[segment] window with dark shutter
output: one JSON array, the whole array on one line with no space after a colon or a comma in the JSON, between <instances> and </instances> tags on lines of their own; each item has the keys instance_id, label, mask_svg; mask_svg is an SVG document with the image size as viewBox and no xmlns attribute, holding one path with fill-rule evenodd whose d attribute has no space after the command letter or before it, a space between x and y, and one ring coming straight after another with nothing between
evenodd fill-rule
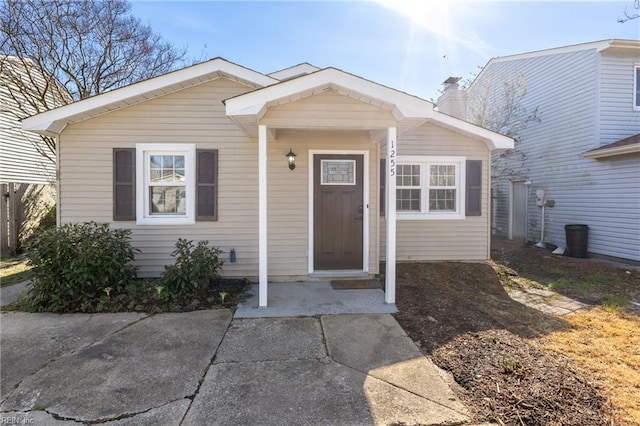
<instances>
[{"instance_id":1,"label":"window with dark shutter","mask_svg":"<svg viewBox=\"0 0 640 426\"><path fill-rule=\"evenodd\" d=\"M197 177L196 190L196 221L216 221L218 216L217 201L217 186L218 150L202 150L198 149L196 152L196 173Z\"/></svg>"},{"instance_id":2,"label":"window with dark shutter","mask_svg":"<svg viewBox=\"0 0 640 426\"><path fill-rule=\"evenodd\" d=\"M482 177L482 160L466 160L466 216L481 216L481 209Z\"/></svg>"},{"instance_id":3,"label":"window with dark shutter","mask_svg":"<svg viewBox=\"0 0 640 426\"><path fill-rule=\"evenodd\" d=\"M136 152L136 148L113 148L113 221L130 221L136 219L136 173L135 169L136 163L135 158Z\"/></svg>"}]
</instances>

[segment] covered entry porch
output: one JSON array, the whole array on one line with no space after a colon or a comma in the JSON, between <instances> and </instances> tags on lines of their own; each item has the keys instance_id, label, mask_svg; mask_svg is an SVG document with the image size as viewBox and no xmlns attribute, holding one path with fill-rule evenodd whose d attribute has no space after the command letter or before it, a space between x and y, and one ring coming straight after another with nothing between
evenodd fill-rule
<instances>
[{"instance_id":1,"label":"covered entry porch","mask_svg":"<svg viewBox=\"0 0 640 426\"><path fill-rule=\"evenodd\" d=\"M397 136L399 127L416 126L427 120L433 106L428 102L334 69L326 69L308 75L241 95L226 101L227 115L257 141L258 149L258 212L259 272L258 305L265 308L269 303L269 279L286 275L297 276L303 266L306 274L312 277L338 277L356 272L365 275L377 273L377 266L381 258L379 238L381 231L386 235L385 258L387 265L384 287L384 303L395 304L395 251L396 247L395 194L395 159L397 155ZM342 229L360 229L362 236L338 233L334 236L361 245L363 253L353 256L350 250L339 251L334 259L320 259L318 240L329 238L321 227L340 218L329 217L337 208L347 210L355 222L350 226L347 218ZM384 231L380 229L379 158L387 158L385 193ZM332 161L354 175L332 185L324 174ZM292 262L279 258L279 248L287 249L287 237L293 245L304 238L306 256L300 257L300 249L291 255ZM291 172L287 168L285 156L289 150L296 154L296 170ZM351 198L350 202L319 205L326 199L346 200ZM334 141L330 140L331 131L340 134ZM293 195L287 199L287 186L297 187L289 192ZM346 190L350 184L361 193ZM306 223L300 223L302 213ZM283 230L291 235L282 236Z\"/></svg>"},{"instance_id":2,"label":"covered entry porch","mask_svg":"<svg viewBox=\"0 0 640 426\"><path fill-rule=\"evenodd\" d=\"M395 305L396 214L395 165L398 132L424 123L432 113L433 105L420 99L334 69L327 69L226 100L226 114L258 143L258 216L259 268L258 307L265 307L276 301L270 297L269 290L281 276L293 276L304 281L300 271L315 279L322 277L329 279L355 273L365 276L377 273L379 260L384 257L387 263L384 286L384 304ZM321 258L319 240L344 239L344 245L355 241L354 248L361 244L362 252L353 254L351 248L339 251L331 258ZM379 161L382 157L387 160L384 194L380 194ZM333 166L346 176L343 181L330 182L327 172ZM296 154L296 169L288 171L285 155L289 150ZM339 231L334 232L328 223L344 221ZM290 246L297 246L287 260L281 256ZM384 198L384 225L380 219L380 198ZM380 243L380 235L383 231L386 237L384 248ZM334 216L337 210L345 210L345 217ZM357 232L345 234L353 229L360 229L361 237ZM339 200L334 203L324 200Z\"/></svg>"}]
</instances>

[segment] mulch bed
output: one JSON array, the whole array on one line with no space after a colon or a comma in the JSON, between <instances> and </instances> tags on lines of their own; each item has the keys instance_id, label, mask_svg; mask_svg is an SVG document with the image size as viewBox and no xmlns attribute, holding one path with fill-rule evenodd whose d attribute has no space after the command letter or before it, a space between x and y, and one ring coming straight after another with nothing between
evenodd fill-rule
<instances>
[{"instance_id":1,"label":"mulch bed","mask_svg":"<svg viewBox=\"0 0 640 426\"><path fill-rule=\"evenodd\" d=\"M612 424L606 399L598 391L597 385L573 369L566 358L535 346L530 339L569 328L570 324L561 318L547 315L512 300L505 291L500 277L489 264L465 264L449 262L399 264L397 270L397 305L400 313L394 315L406 332L438 366L450 372L459 386L456 392L473 413L475 422L491 422L507 425L601 425ZM528 256L517 257L517 263L524 264ZM542 262L538 259L532 259L533 264Z\"/></svg>"},{"instance_id":2,"label":"mulch bed","mask_svg":"<svg viewBox=\"0 0 640 426\"><path fill-rule=\"evenodd\" d=\"M478 421L489 421L507 425L607 425L612 423L601 413L607 409L606 400L586 379L581 377L569 367L565 358L540 351L506 330L490 330L477 333L466 333L433 352L432 358L437 365L450 372L457 383L461 386L460 395L473 411Z\"/></svg>"}]
</instances>

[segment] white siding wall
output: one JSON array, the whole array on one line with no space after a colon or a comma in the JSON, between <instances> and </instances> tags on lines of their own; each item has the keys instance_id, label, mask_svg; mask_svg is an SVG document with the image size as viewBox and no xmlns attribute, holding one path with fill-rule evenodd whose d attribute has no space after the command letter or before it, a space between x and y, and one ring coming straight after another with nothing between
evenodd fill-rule
<instances>
[{"instance_id":1,"label":"white siding wall","mask_svg":"<svg viewBox=\"0 0 640 426\"><path fill-rule=\"evenodd\" d=\"M49 160L40 155L35 146L40 147L53 156L45 146L40 136L23 130L21 124L16 115L6 110L12 108L12 100L5 85L0 85L0 123L0 182L27 183L52 183L55 179L55 165Z\"/></svg>"},{"instance_id":2,"label":"white siding wall","mask_svg":"<svg viewBox=\"0 0 640 426\"><path fill-rule=\"evenodd\" d=\"M600 137L593 148L615 142L626 137L640 133L640 111L633 109L634 69L634 64L640 65L640 56L635 57L609 56L606 51L600 56Z\"/></svg>"},{"instance_id":3,"label":"white siding wall","mask_svg":"<svg viewBox=\"0 0 640 426\"><path fill-rule=\"evenodd\" d=\"M489 216L488 212L489 200L488 181L489 183L489 151L484 142L474 140L451 131L439 128L431 124L425 124L414 130L398 137L398 155L445 156L465 156L467 160L481 160L483 165L482 216L470 216L460 220L397 220L397 261L438 260L469 261L486 260L489 256ZM380 254L384 257L385 249L385 223L383 218L380 227L381 235Z\"/></svg>"},{"instance_id":4,"label":"white siding wall","mask_svg":"<svg viewBox=\"0 0 640 426\"><path fill-rule=\"evenodd\" d=\"M629 82L624 84L603 83L599 91L599 63L607 70L618 69L623 61L600 58L595 49L491 63L480 78L493 78L496 84L502 78L524 73L527 84L527 94L522 105L530 109L539 107L540 123L531 123L515 146L527 154L523 165L511 164L532 182L528 212L529 220L529 241L539 241L541 228L541 209L535 205L535 189L547 189L549 199L555 200L555 207L546 209L545 242L565 246L565 224L581 223L589 225L590 230L588 251L595 253L640 261L640 156L636 155L600 160L583 159L580 154L599 145L599 134L607 138L606 143L637 133L638 129L629 124L638 118L617 120L615 112L619 110L609 93L619 93L632 84L632 73L628 74ZM601 109L614 112L600 121L597 115ZM497 214L508 214L508 208L498 207ZM509 199L500 197L493 202L507 204ZM504 223L504 217L496 217L496 224ZM598 102L598 94L605 92L602 101ZM609 78L610 73L603 73L601 78ZM631 103L623 96L625 105ZM630 133L624 135L623 127Z\"/></svg>"}]
</instances>

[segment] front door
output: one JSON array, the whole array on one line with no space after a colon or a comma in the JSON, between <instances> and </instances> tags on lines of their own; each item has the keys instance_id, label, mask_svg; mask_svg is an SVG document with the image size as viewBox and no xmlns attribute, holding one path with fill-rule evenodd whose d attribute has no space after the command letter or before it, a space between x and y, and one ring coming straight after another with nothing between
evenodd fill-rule
<instances>
[{"instance_id":1,"label":"front door","mask_svg":"<svg viewBox=\"0 0 640 426\"><path fill-rule=\"evenodd\" d=\"M363 155L314 154L314 270L363 270Z\"/></svg>"}]
</instances>

